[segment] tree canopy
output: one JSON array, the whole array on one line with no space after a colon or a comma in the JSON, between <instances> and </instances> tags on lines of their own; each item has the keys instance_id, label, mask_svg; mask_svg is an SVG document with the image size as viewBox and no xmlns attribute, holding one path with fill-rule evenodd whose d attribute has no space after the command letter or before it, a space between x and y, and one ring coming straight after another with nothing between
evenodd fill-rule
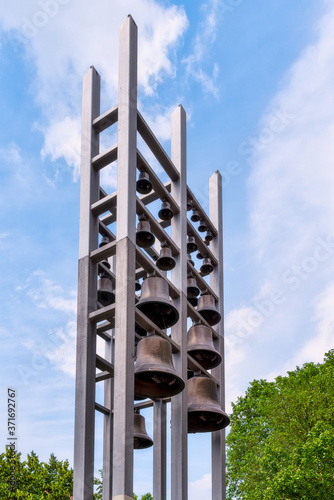
<instances>
[{"instance_id":1,"label":"tree canopy","mask_svg":"<svg viewBox=\"0 0 334 500\"><path fill-rule=\"evenodd\" d=\"M227 440L227 468L228 500L286 500L295 499L316 500L334 498L334 349L325 355L324 363L307 363L284 376L277 377L273 383L262 380L254 380L243 397L239 397L236 403L232 405L231 425Z\"/></svg>"}]
</instances>

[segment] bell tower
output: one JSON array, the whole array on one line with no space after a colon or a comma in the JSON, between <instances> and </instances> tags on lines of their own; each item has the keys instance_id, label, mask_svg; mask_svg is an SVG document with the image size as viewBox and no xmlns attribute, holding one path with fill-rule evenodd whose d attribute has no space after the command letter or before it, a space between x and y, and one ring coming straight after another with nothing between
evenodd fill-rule
<instances>
[{"instance_id":1,"label":"bell tower","mask_svg":"<svg viewBox=\"0 0 334 500\"><path fill-rule=\"evenodd\" d=\"M165 151L139 111L137 105L137 25L130 15L120 28L118 104L105 112L100 111L100 76L92 66L83 79L78 301L74 457L74 500L93 500L95 430L95 411L102 413L104 420L103 449L103 500L133 500L133 450L153 446L153 500L166 500L168 489L173 500L188 500L187 432L210 432L212 436L212 500L225 500L225 427L230 423L224 408L223 257L222 226L222 180L218 170L209 179L209 216L204 210L187 184L186 153L186 114L182 106L178 106L171 118L171 158ZM109 167L117 162L117 190L109 194L101 184L100 171ZM117 144L100 151L100 133L110 127L117 127ZM158 175L138 147L138 134L159 163L164 175ZM153 408L153 440L146 432L145 421L139 410L145 408ZM171 448L167 454L166 405L171 405ZM104 385L104 405L96 402L96 384ZM166 485L167 456L170 456L171 485ZM97 337L104 342L104 355L97 354Z\"/></svg>"}]
</instances>

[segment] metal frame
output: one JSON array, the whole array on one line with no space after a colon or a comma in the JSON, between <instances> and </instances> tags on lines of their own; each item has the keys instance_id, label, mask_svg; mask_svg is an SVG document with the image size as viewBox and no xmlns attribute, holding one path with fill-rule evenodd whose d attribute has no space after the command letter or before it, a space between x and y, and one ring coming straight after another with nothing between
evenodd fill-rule
<instances>
[{"instance_id":1,"label":"metal frame","mask_svg":"<svg viewBox=\"0 0 334 500\"><path fill-rule=\"evenodd\" d=\"M170 400L146 401L134 404L135 322L171 342L175 367L183 379L187 380L187 370L199 371L216 381L221 406L224 410L224 365L219 366L209 373L187 354L187 317L209 326L187 299L187 273L191 271L202 291L207 290L215 297L218 311L223 315L222 218L222 187L220 173L216 172L210 179L210 218L204 211L187 185L186 176L186 114L181 105L174 111L171 121L171 157L170 159L137 109L137 26L130 15L120 28L119 61L119 105L100 115L100 78L94 67L90 68L83 81L81 189L80 213L76 391L74 461L74 500L93 500L95 410L104 413L103 466L103 500L131 500L133 492L133 406L138 408L153 407L154 435L154 473L153 490L154 500L166 500L167 482L166 474L167 446L166 406ZM148 271L166 279L170 295L179 311L180 319L168 336L135 307L136 299L134 291L135 280L145 276ZM188 500L187 430L187 389L171 399L171 498L175 500ZM224 430L212 433L212 500L225 500L225 449ZM215 266L209 282L187 261L186 241L187 234L192 234L196 239L199 249L210 257ZM136 246L136 214L145 214L157 239L157 246L144 251ZM97 277L99 268L108 273L116 288L116 303L105 307L97 302ZM187 218L186 205L188 197L215 236L209 249L197 231ZM162 240L168 241L177 264L169 279L153 262ZM147 207L152 202L160 198L169 201L174 213L171 223L171 237L165 230L169 222L156 220ZM144 140L170 179L164 185L136 146L138 132ZM100 185L99 171L116 160L118 161L117 193L107 194ZM118 144L100 152L99 133L118 122ZM138 197L135 186L137 169L148 172L154 189L152 193ZM211 328L216 346L224 357L223 320L215 329ZM95 402L95 386L97 382L104 382L104 406ZM96 335L105 340L105 354L102 358L96 352ZM109 243L99 249L99 234L109 236ZM116 220L117 227L116 236L107 227ZM101 261L107 258L112 262L112 272Z\"/></svg>"}]
</instances>

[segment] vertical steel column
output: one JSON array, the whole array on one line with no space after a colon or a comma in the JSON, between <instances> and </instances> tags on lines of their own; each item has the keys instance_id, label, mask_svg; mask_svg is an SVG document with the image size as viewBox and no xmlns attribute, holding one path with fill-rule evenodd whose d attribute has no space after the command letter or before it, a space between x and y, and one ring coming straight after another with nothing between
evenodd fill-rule
<instances>
[{"instance_id":1,"label":"vertical steel column","mask_svg":"<svg viewBox=\"0 0 334 500\"><path fill-rule=\"evenodd\" d=\"M112 500L132 500L133 494L133 448L134 362L135 302L135 254L136 190L135 185L137 148L136 144L137 130L137 27L130 15L120 28L119 59L119 92L118 115L118 164L117 187L117 229L116 252L116 293L115 334L114 403L113 464Z\"/></svg>"},{"instance_id":2,"label":"vertical steel column","mask_svg":"<svg viewBox=\"0 0 334 500\"><path fill-rule=\"evenodd\" d=\"M180 298L175 302L180 314L179 322L172 328L172 338L180 345L181 351L174 356L175 367L186 383L187 377L187 299L186 295L187 273L187 252L186 247L187 225L186 205L187 197L186 172L186 113L181 105L172 113L171 146L171 159L180 173L180 179L171 183L171 194L180 207L180 213L173 217L171 227L171 236L180 249L180 254L176 259L176 266L172 273L172 281L180 291ZM186 389L172 398L171 407L171 499L176 500L187 500L187 410L187 393Z\"/></svg>"},{"instance_id":3,"label":"vertical steel column","mask_svg":"<svg viewBox=\"0 0 334 500\"><path fill-rule=\"evenodd\" d=\"M213 375L220 381L220 386L218 390L218 396L221 407L225 411L225 390L224 347L224 300L223 277L223 231L222 198L222 176L217 170L209 179L209 208L210 218L219 233L213 240L210 245L211 250L218 260L218 265L210 275L210 285L219 297L219 302L216 306L222 316L222 320L216 327L219 336L217 348L222 356L222 362L219 366L212 370ZM212 500L226 500L225 445L225 429L212 433Z\"/></svg>"},{"instance_id":4,"label":"vertical steel column","mask_svg":"<svg viewBox=\"0 0 334 500\"><path fill-rule=\"evenodd\" d=\"M112 495L112 458L113 436L113 387L114 383L113 378L104 381L104 406L110 409L110 414L104 416L104 425L103 448L103 500L110 500ZM105 342L105 359L113 364L113 341L112 338ZM113 337L114 330L109 332Z\"/></svg>"},{"instance_id":5,"label":"vertical steel column","mask_svg":"<svg viewBox=\"0 0 334 500\"><path fill-rule=\"evenodd\" d=\"M154 500L166 500L166 403L160 400L156 400L154 403L154 432L153 439L154 443L153 454L153 496Z\"/></svg>"},{"instance_id":6,"label":"vertical steel column","mask_svg":"<svg viewBox=\"0 0 334 500\"><path fill-rule=\"evenodd\" d=\"M99 174L92 166L91 158L99 153L99 137L92 127L93 119L100 115L100 78L94 67L91 67L83 79L82 119L80 205L79 258L78 295L77 345L76 374L75 421L74 452L74 500L91 500L93 496L94 464L95 391L96 353L96 328L88 321L88 315L96 308L97 290L97 265L92 263L90 259L90 252L98 247L98 222L91 212L91 204L99 200Z\"/></svg>"}]
</instances>

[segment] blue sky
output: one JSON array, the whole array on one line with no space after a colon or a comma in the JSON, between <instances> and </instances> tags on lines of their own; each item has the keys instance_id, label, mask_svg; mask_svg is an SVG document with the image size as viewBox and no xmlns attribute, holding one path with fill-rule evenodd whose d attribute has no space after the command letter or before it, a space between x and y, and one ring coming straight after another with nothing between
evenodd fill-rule
<instances>
[{"instance_id":1,"label":"blue sky","mask_svg":"<svg viewBox=\"0 0 334 500\"><path fill-rule=\"evenodd\" d=\"M76 296L77 279L81 89L82 77L93 63L102 78L102 112L117 103L117 73L118 29L130 12L139 27L139 107L168 152L170 148L170 113L181 102L188 114L188 183L204 207L208 208L208 178L218 168L223 175L226 368L227 410L254 377L271 379L309 361L319 362L333 345L334 302L334 166L334 3L323 0L302 1L218 0L174 2L150 0L105 1L71 0L14 1L0 11L0 110L0 181L1 365L0 432L2 449L5 445L7 386L15 386L18 396L18 448L24 455L33 449L46 461L51 452L72 462L73 444ZM208 436L192 436L189 440L190 454L189 499L210 499L210 457ZM152 490L151 450L136 453L135 491L140 494ZM115 187L115 172L113 168L102 180L111 192ZM101 419L97 418L97 436L101 436ZM147 428L151 431L151 414L147 413ZM102 138L106 146L112 140L107 134ZM100 454L97 447L97 468Z\"/></svg>"}]
</instances>

